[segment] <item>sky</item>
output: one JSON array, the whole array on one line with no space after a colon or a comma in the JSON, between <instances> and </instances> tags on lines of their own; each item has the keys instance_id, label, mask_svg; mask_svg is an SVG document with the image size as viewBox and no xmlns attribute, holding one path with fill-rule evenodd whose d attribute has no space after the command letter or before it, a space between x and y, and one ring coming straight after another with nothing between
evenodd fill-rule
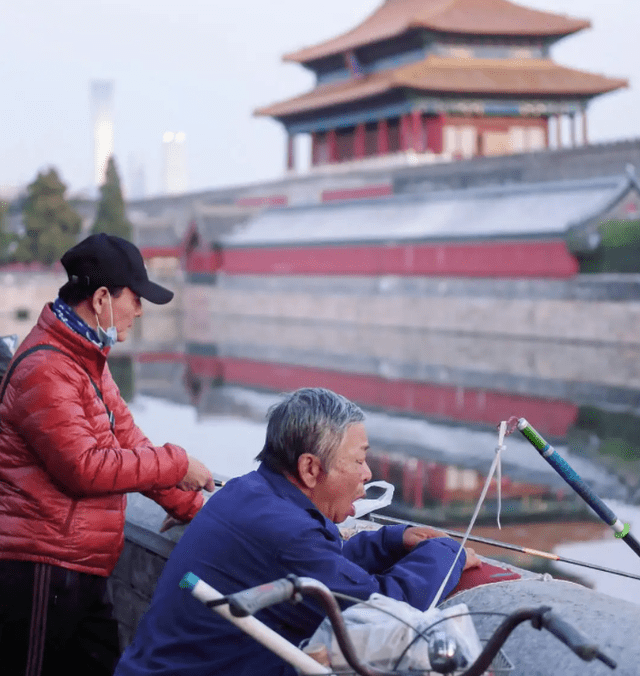
<instances>
[{"instance_id":1,"label":"sky","mask_svg":"<svg viewBox=\"0 0 640 676\"><path fill-rule=\"evenodd\" d=\"M180 0L22 0L17 2L4 1L0 19L0 187L25 185L53 165L73 195L93 189L93 149L89 90L92 79L114 81L115 160L126 192L132 184L132 169L143 166L147 196L162 193L162 138L165 131L184 132L189 191L195 191L276 179L284 173L285 135L277 121L252 116L256 108L303 93L313 87L313 76L300 65L281 62L282 54L326 40L350 29L375 10L382 0L276 0ZM640 0L522 0L522 5L591 20L592 28L562 40L551 53L558 63L629 80L629 88L594 100L589 110L590 141L597 142L640 137L640 42L636 33L640 23Z\"/></svg>"}]
</instances>

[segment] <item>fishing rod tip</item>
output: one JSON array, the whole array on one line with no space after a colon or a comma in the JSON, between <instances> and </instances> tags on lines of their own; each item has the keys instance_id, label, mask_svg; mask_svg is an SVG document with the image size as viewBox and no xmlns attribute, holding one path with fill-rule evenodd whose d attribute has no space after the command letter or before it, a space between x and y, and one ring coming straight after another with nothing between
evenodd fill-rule
<instances>
[{"instance_id":1,"label":"fishing rod tip","mask_svg":"<svg viewBox=\"0 0 640 676\"><path fill-rule=\"evenodd\" d=\"M518 422L518 418L515 416L511 416L507 421L503 421L498 424L498 428L502 427L503 422L506 426L505 436L510 436L514 432L517 427Z\"/></svg>"}]
</instances>

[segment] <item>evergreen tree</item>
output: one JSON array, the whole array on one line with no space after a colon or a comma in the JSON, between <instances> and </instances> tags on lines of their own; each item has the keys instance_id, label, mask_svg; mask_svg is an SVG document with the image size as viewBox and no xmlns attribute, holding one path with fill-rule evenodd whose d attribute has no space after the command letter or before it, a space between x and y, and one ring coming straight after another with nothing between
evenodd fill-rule
<instances>
[{"instance_id":1,"label":"evergreen tree","mask_svg":"<svg viewBox=\"0 0 640 676\"><path fill-rule=\"evenodd\" d=\"M7 225L8 203L0 199L0 264L5 263L9 257L9 247L13 238L7 230Z\"/></svg>"},{"instance_id":2,"label":"evergreen tree","mask_svg":"<svg viewBox=\"0 0 640 676\"><path fill-rule=\"evenodd\" d=\"M23 218L25 234L19 241L14 256L18 262L32 262L37 261L50 265L58 261L65 252L76 243L81 230L82 221L80 216L65 199L66 186L61 181L55 169L51 168L46 174L38 173L36 180L27 187L27 195L23 208Z\"/></svg>"},{"instance_id":3,"label":"evergreen tree","mask_svg":"<svg viewBox=\"0 0 640 676\"><path fill-rule=\"evenodd\" d=\"M115 163L114 158L110 157L107 165L105 182L101 187L101 198L97 210L96 219L92 228L92 234L103 233L119 236L130 241L132 237L132 226L126 217L124 201L122 194L120 182Z\"/></svg>"}]
</instances>

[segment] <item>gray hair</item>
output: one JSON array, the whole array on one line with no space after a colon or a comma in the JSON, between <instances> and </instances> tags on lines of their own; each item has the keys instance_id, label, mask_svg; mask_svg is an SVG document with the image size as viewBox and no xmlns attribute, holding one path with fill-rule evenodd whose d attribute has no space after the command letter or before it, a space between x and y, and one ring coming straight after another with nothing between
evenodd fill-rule
<instances>
[{"instance_id":1,"label":"gray hair","mask_svg":"<svg viewBox=\"0 0 640 676\"><path fill-rule=\"evenodd\" d=\"M326 471L331 465L333 453L339 446L349 425L363 421L365 417L361 409L343 396L323 388L303 388L286 395L284 400L270 408L267 415L268 421L265 445L255 460L264 462L271 470L283 474L288 473L298 478L298 458L304 453L309 453L319 458L323 467Z\"/></svg>"}]
</instances>

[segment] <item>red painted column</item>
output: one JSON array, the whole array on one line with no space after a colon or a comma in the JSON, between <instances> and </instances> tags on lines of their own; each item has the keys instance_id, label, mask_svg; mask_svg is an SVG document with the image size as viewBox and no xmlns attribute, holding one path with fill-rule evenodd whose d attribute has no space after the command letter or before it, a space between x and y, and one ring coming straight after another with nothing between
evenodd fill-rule
<instances>
[{"instance_id":1,"label":"red painted column","mask_svg":"<svg viewBox=\"0 0 640 676\"><path fill-rule=\"evenodd\" d=\"M327 145L328 163L335 163L337 160L337 135L335 129L332 129L327 132Z\"/></svg>"},{"instance_id":2,"label":"red painted column","mask_svg":"<svg viewBox=\"0 0 640 676\"><path fill-rule=\"evenodd\" d=\"M384 155L388 154L389 150L388 124L386 119L378 121L377 149L378 155Z\"/></svg>"},{"instance_id":3,"label":"red painted column","mask_svg":"<svg viewBox=\"0 0 640 676\"><path fill-rule=\"evenodd\" d=\"M400 150L405 151L409 150L412 146L411 139L411 116L408 114L400 116Z\"/></svg>"},{"instance_id":4,"label":"red painted column","mask_svg":"<svg viewBox=\"0 0 640 676\"><path fill-rule=\"evenodd\" d=\"M295 160L294 135L288 135L287 152L287 169L292 172L295 168Z\"/></svg>"},{"instance_id":5,"label":"red painted column","mask_svg":"<svg viewBox=\"0 0 640 676\"><path fill-rule=\"evenodd\" d=\"M360 122L355 128L354 135L353 150L355 159L360 159L364 158L365 154L365 124Z\"/></svg>"},{"instance_id":6,"label":"red painted column","mask_svg":"<svg viewBox=\"0 0 640 676\"><path fill-rule=\"evenodd\" d=\"M418 460L415 470L414 479L414 495L413 506L417 509L422 509L424 505L423 495L424 481L424 461Z\"/></svg>"},{"instance_id":7,"label":"red painted column","mask_svg":"<svg viewBox=\"0 0 640 676\"><path fill-rule=\"evenodd\" d=\"M424 131L422 123L422 115L420 110L413 110L411 114L413 144L413 148L416 152L420 153L424 152Z\"/></svg>"},{"instance_id":8,"label":"red painted column","mask_svg":"<svg viewBox=\"0 0 640 676\"><path fill-rule=\"evenodd\" d=\"M444 123L446 118L444 113L440 113L437 117L429 120L427 139L428 149L432 151L435 154L441 154L443 150L443 133Z\"/></svg>"},{"instance_id":9,"label":"red painted column","mask_svg":"<svg viewBox=\"0 0 640 676\"><path fill-rule=\"evenodd\" d=\"M390 460L388 454L383 454L380 459L380 474L382 480L388 480L390 472Z\"/></svg>"}]
</instances>

